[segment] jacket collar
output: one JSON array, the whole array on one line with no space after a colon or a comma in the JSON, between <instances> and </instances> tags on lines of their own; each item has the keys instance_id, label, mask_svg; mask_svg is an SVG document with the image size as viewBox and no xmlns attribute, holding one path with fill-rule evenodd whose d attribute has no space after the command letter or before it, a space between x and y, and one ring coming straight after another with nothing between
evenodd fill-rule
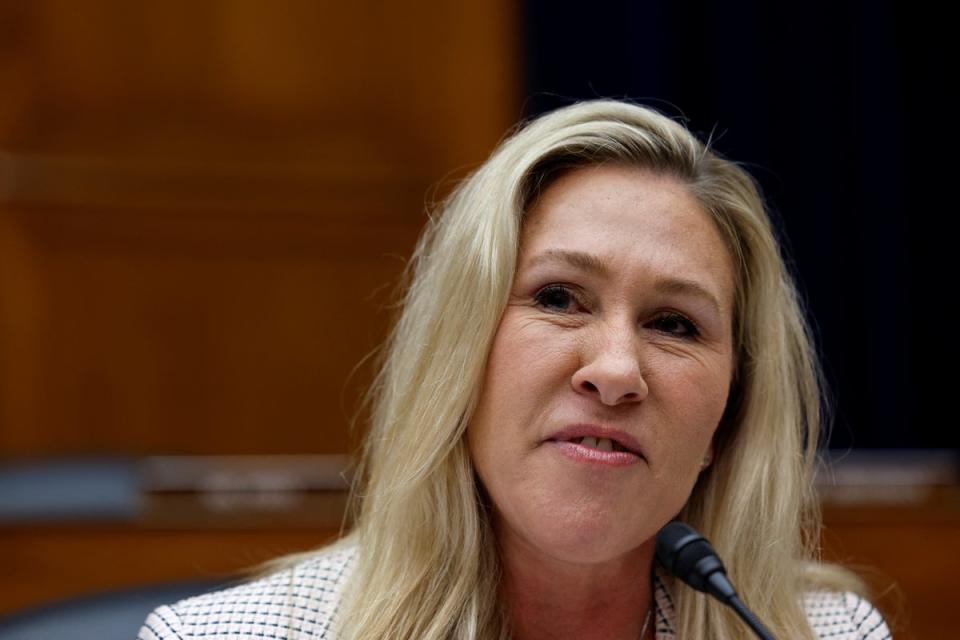
<instances>
[{"instance_id":1,"label":"jacket collar","mask_svg":"<svg viewBox=\"0 0 960 640\"><path fill-rule=\"evenodd\" d=\"M674 640L675 636L674 624L675 620L675 612L673 598L668 590L659 567L655 567L653 577L655 613L655 640Z\"/></svg>"}]
</instances>

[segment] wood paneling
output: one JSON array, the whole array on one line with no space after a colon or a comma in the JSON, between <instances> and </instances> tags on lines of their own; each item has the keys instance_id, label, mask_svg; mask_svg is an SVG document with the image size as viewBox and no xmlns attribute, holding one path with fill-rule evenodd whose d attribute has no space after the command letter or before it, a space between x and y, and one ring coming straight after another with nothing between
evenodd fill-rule
<instances>
[{"instance_id":1,"label":"wood paneling","mask_svg":"<svg viewBox=\"0 0 960 640\"><path fill-rule=\"evenodd\" d=\"M467 0L451 4L434 0L411 3L371 2L216 0L200 3L177 1L134 5L117 0L43 0L25 5L4 3L2 21L15 36L4 43L2 68L20 99L2 106L5 145L18 149L145 154L189 158L203 150L247 149L310 160L315 144L332 135L356 140L360 147L372 145L378 155L397 154L418 160L411 168L426 166L446 172L460 165L479 161L519 114L519 64L514 3Z\"/></svg>"},{"instance_id":2,"label":"wood paneling","mask_svg":"<svg viewBox=\"0 0 960 640\"><path fill-rule=\"evenodd\" d=\"M224 491L207 493L167 492L147 495L136 514L125 520L56 521L0 527L0 546L5 552L6 563L0 581L0 615L35 605L95 593L175 581L241 577L264 562L286 554L314 549L334 539L343 527L347 495L345 491L263 492Z\"/></svg>"},{"instance_id":3,"label":"wood paneling","mask_svg":"<svg viewBox=\"0 0 960 640\"><path fill-rule=\"evenodd\" d=\"M267 530L139 530L104 527L64 527L60 528L10 530L0 533L5 549L15 550L0 582L0 615L64 598L171 581L198 579L230 579L268 560L284 554L316 548L336 535L336 530L273 529Z\"/></svg>"},{"instance_id":4,"label":"wood paneling","mask_svg":"<svg viewBox=\"0 0 960 640\"><path fill-rule=\"evenodd\" d=\"M960 493L955 486L936 490L930 500L915 504L889 505L850 504L826 506L825 515L826 529L823 536L823 552L826 559L841 562L857 571L868 583L873 592L875 602L889 620L896 639L948 640L955 637L960 624L960 613L956 606L956 576L960 574L960 554L955 552L960 540ZM882 494L884 488L879 486L875 491Z\"/></svg>"},{"instance_id":5,"label":"wood paneling","mask_svg":"<svg viewBox=\"0 0 960 640\"><path fill-rule=\"evenodd\" d=\"M239 0L132 4L116 0L44 0L0 5L0 89L0 325L0 454L5 456L92 453L330 453L350 450L347 427L373 371L366 358L386 334L393 290L425 218L425 205L484 157L519 115L515 6L508 2L334 3L309 0L269 3Z\"/></svg>"},{"instance_id":6,"label":"wood paneling","mask_svg":"<svg viewBox=\"0 0 960 640\"><path fill-rule=\"evenodd\" d=\"M159 499L135 521L127 524L12 527L0 529L0 544L6 553L6 566L0 581L0 614L45 602L98 591L172 580L229 576L282 553L311 549L336 536L342 516L343 496L331 493L302 504L295 502L254 513L242 513L243 503L219 504L183 496ZM960 538L960 517L954 502L903 507L862 506L827 507L824 557L852 564L875 590L875 601L890 621L897 639L947 640L955 637L960 615L956 609L954 581L960 566L955 549Z\"/></svg>"}]
</instances>

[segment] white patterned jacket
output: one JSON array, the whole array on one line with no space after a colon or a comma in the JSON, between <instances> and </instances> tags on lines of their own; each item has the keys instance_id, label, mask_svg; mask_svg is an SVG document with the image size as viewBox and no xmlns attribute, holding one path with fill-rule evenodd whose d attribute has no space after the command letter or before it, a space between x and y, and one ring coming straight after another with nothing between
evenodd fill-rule
<instances>
[{"instance_id":1,"label":"white patterned jacket","mask_svg":"<svg viewBox=\"0 0 960 640\"><path fill-rule=\"evenodd\" d=\"M172 605L160 607L151 613L138 634L138 640L334 640L340 594L356 552L355 545L319 554L289 569L256 581L220 591L187 599ZM822 640L890 640L890 633L881 615L870 603L853 594L814 592L804 598L804 607L813 630ZM674 611L671 596L658 578L655 582L656 624L656 640L675 640L673 628Z\"/></svg>"}]
</instances>

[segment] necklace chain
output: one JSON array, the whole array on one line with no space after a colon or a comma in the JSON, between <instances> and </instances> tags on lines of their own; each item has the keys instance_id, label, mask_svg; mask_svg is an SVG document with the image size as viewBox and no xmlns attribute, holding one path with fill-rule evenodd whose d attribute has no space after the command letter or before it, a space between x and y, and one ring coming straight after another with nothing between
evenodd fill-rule
<instances>
[{"instance_id":1,"label":"necklace chain","mask_svg":"<svg viewBox=\"0 0 960 640\"><path fill-rule=\"evenodd\" d=\"M653 610L653 605L649 608L640 632L639 636L639 640L644 640L647 629L651 619Z\"/></svg>"}]
</instances>

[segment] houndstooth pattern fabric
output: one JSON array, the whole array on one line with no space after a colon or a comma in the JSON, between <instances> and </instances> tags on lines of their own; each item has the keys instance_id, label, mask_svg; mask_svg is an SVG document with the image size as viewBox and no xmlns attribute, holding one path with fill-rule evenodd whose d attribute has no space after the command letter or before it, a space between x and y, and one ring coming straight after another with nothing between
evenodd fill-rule
<instances>
[{"instance_id":1,"label":"houndstooth pattern fabric","mask_svg":"<svg viewBox=\"0 0 960 640\"><path fill-rule=\"evenodd\" d=\"M138 634L138 640L248 640L335 639L334 629L341 591L355 554L355 547L347 547L311 558L290 569L259 580L224 590L187 599L173 605L159 607L149 616Z\"/></svg>"},{"instance_id":2,"label":"houndstooth pattern fabric","mask_svg":"<svg viewBox=\"0 0 960 640\"><path fill-rule=\"evenodd\" d=\"M805 595L804 606L808 619L819 638L823 640L838 640L852 638L867 640L891 640L891 634L880 612L867 601L852 593L817 592Z\"/></svg>"},{"instance_id":3,"label":"houndstooth pattern fabric","mask_svg":"<svg viewBox=\"0 0 960 640\"><path fill-rule=\"evenodd\" d=\"M172 605L160 607L150 614L137 636L139 640L334 640L337 636L337 618L341 592L356 555L356 546L337 548L309 559L286 571L240 586L187 599ZM891 635L881 615L870 603L851 593L815 592L805 595L804 606L813 630L821 640L891 640ZM675 640L674 625L675 612L671 595L659 577L655 576L655 615L657 640Z\"/></svg>"}]
</instances>

